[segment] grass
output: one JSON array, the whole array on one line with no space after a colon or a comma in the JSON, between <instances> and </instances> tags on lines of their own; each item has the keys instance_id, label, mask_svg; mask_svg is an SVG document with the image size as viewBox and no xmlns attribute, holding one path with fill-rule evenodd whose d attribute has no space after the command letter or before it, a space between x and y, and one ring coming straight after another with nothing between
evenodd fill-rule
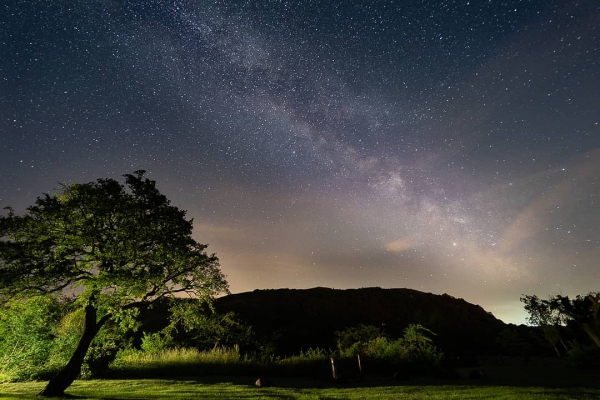
<instances>
[{"instance_id":1,"label":"grass","mask_svg":"<svg viewBox=\"0 0 600 400\"><path fill-rule=\"evenodd\" d=\"M191 371L196 375L238 375L247 373L261 367L259 364L241 355L238 348L235 347L231 349L225 348L216 348L209 351L200 351L188 348L180 348L151 352L145 352L137 350L123 351L112 364L108 376L135 378L172 377L189 376Z\"/></svg>"},{"instance_id":2,"label":"grass","mask_svg":"<svg viewBox=\"0 0 600 400\"><path fill-rule=\"evenodd\" d=\"M201 379L151 379L97 380L77 381L66 391L70 397L82 400L93 399L125 400L130 399L213 399L385 399L517 399L521 400L534 399L600 399L600 389L576 387L572 388L559 388L529 387L443 384L426 384L396 385L389 380L368 380L352 386L337 387L328 382L316 382L308 379L288 378L281 378L274 381L276 386L265 388L257 388L253 386L254 377L210 377ZM43 382L0 384L0 399L32 399L44 386Z\"/></svg>"},{"instance_id":3,"label":"grass","mask_svg":"<svg viewBox=\"0 0 600 400\"><path fill-rule=\"evenodd\" d=\"M207 352L185 349L176 349L152 352L129 351L120 354L108 379L78 380L67 390L68 398L121 400L136 399L275 399L461 399L600 399L600 388L599 371L592 369L585 370L572 368L560 363L550 363L546 361L530 364L489 364L482 368L489 378L478 380L467 379L470 369L459 370L461 378L453 379L416 376L405 382L395 381L388 377L373 374L364 376L361 381L337 386L332 381L329 359L321 352L309 352L296 357L262 363L240 356L238 348L228 349L217 349ZM0 383L0 399L31 399L44 388L45 382ZM275 384L271 387L256 388L253 383L257 378L270 376ZM344 366L340 361L339 368Z\"/></svg>"},{"instance_id":4,"label":"grass","mask_svg":"<svg viewBox=\"0 0 600 400\"><path fill-rule=\"evenodd\" d=\"M228 376L251 375L256 374L274 376L314 376L316 372L320 372L327 377L331 375L329 357L322 352L312 350L298 356L294 356L283 359L260 360L255 357L241 355L237 347L231 348L217 348L207 351L199 351L195 349L183 348L170 349L152 352L145 352L137 350L122 351L111 365L107 377L148 378L167 378L189 376L191 371L196 375L215 375Z\"/></svg>"},{"instance_id":5,"label":"grass","mask_svg":"<svg viewBox=\"0 0 600 400\"><path fill-rule=\"evenodd\" d=\"M246 362L245 358L241 356L237 348L232 349L218 348L208 351L201 351L191 348L176 348L156 352L126 351L119 355L117 362L112 366L120 369L133 368L167 368L179 366L194 366L204 364L211 364L209 365L221 364L229 366Z\"/></svg>"}]
</instances>

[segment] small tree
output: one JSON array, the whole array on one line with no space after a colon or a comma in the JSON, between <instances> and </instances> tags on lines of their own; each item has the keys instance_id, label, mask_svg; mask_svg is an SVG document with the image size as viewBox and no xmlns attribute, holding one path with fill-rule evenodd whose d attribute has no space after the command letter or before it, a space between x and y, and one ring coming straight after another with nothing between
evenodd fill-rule
<instances>
[{"instance_id":1,"label":"small tree","mask_svg":"<svg viewBox=\"0 0 600 400\"><path fill-rule=\"evenodd\" d=\"M68 363L48 384L40 394L44 396L61 396L79 374L89 346L100 330L109 320L121 320L133 317L136 309L151 304L159 299L184 294L208 301L218 294L227 291L227 282L220 270L217 257L204 252L207 246L192 239L192 221L185 218L186 212L170 205L170 201L156 188L155 182L144 177L145 170L125 175L126 186L112 179L100 179L95 182L66 185L56 194L39 197L23 216L18 216L8 207L8 215L0 217L0 298L43 296L64 291L77 294L77 303L84 311L84 329L78 344Z\"/></svg>"}]
</instances>

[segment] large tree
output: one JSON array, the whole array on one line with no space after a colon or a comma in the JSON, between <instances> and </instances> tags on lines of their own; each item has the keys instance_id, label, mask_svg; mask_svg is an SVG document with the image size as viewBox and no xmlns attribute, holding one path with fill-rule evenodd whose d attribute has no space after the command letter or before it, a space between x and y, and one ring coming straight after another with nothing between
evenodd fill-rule
<instances>
[{"instance_id":1,"label":"large tree","mask_svg":"<svg viewBox=\"0 0 600 400\"><path fill-rule=\"evenodd\" d=\"M192 239L192 220L186 219L186 212L174 206L156 187L155 182L144 177L144 170L125 175L125 186L113 179L100 179L95 182L65 185L55 194L44 194L22 215L17 215L9 207L5 216L0 216L0 299L19 297L26 298L60 292L76 295L78 303L85 313L84 331L70 361L47 385L40 394L46 396L60 396L78 376L88 348L100 329L111 319L118 319L138 308L146 306L160 299L184 294L208 301L215 296L228 290L227 282L219 267L218 258L205 252L207 246Z\"/></svg>"}]
</instances>

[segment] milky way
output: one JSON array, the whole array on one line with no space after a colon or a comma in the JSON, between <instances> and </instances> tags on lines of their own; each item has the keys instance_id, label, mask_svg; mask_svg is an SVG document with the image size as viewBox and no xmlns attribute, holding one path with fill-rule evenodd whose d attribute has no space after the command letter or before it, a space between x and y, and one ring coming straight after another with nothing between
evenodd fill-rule
<instances>
[{"instance_id":1,"label":"milky way","mask_svg":"<svg viewBox=\"0 0 600 400\"><path fill-rule=\"evenodd\" d=\"M169 198L195 220L195 237L217 253L234 292L276 287L407 287L434 293L446 293L481 305L507 322L523 322L520 294L580 294L600 290L600 61L600 6L597 1L297 1L178 1L10 0L0 7L0 203L22 211L42 193L56 189L60 182L84 182L145 169Z\"/></svg>"}]
</instances>

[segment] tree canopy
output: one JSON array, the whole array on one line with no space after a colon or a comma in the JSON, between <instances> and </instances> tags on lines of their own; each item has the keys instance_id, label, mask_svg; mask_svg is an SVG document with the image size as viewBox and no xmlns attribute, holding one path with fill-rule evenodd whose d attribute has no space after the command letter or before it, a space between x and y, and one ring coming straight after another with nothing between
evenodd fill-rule
<instances>
[{"instance_id":1,"label":"tree canopy","mask_svg":"<svg viewBox=\"0 0 600 400\"><path fill-rule=\"evenodd\" d=\"M600 292L592 292L584 296L579 295L572 299L567 296L558 295L551 298L551 307L557 310L567 318L578 324L595 344L600 349Z\"/></svg>"},{"instance_id":2,"label":"tree canopy","mask_svg":"<svg viewBox=\"0 0 600 400\"><path fill-rule=\"evenodd\" d=\"M558 346L559 342L562 343L559 327L566 323L566 316L554 307L552 301L538 298L536 295L523 295L520 299L524 306L525 311L528 313L527 321L532 325L540 327L544 337L556 353L558 357L562 357Z\"/></svg>"},{"instance_id":3,"label":"tree canopy","mask_svg":"<svg viewBox=\"0 0 600 400\"><path fill-rule=\"evenodd\" d=\"M59 193L42 195L23 215L16 215L13 209L7 208L7 215L0 216L0 300L17 296L24 298L60 292L74 294L80 307L85 309L85 329L77 350L66 367L44 390L43 395L61 395L76 377L88 347L100 328L110 319L120 318L129 311L152 303L159 299L184 294L206 301L229 289L216 256L205 252L207 245L196 242L192 236L193 222L186 218L186 212L174 206L156 187L156 183L144 177L145 171L138 171L125 175L125 186L114 179L99 179L91 183L63 185Z\"/></svg>"},{"instance_id":4,"label":"tree canopy","mask_svg":"<svg viewBox=\"0 0 600 400\"><path fill-rule=\"evenodd\" d=\"M521 296L521 300L525 305L525 310L529 313L528 320L531 324L545 328L548 340L554 343L559 339L558 333L554 328L567 323L571 321L582 328L582 329L595 344L600 349L600 292L591 292L584 296L579 295L572 299L567 296L559 295L552 296L547 300L540 299L534 295Z\"/></svg>"}]
</instances>

